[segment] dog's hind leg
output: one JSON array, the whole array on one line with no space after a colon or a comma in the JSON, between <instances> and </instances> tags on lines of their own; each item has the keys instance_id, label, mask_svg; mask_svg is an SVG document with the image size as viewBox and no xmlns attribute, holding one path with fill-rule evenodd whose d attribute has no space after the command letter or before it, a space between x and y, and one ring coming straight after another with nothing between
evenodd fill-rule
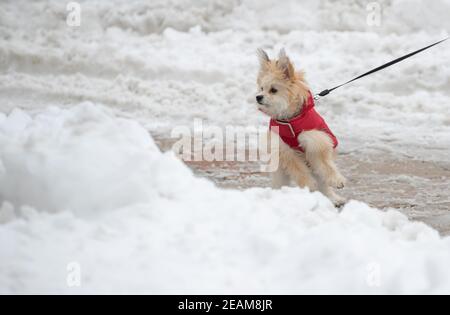
<instances>
[{"instance_id":1,"label":"dog's hind leg","mask_svg":"<svg viewBox=\"0 0 450 315\"><path fill-rule=\"evenodd\" d=\"M302 188L308 187L312 191L316 191L318 187L317 181L314 177L303 156L300 156L292 151L292 154L287 158L281 160L281 164L285 170L285 171L298 186Z\"/></svg>"},{"instance_id":2,"label":"dog's hind leg","mask_svg":"<svg viewBox=\"0 0 450 315\"><path fill-rule=\"evenodd\" d=\"M279 188L284 185L289 185L291 180L301 188L309 187L311 191L317 190L318 185L304 157L304 154L300 155L279 139L279 148L271 152L272 155L278 155L278 171L272 175L273 184L274 188ZM278 135L273 133L269 135L278 137ZM289 175L287 179L285 175Z\"/></svg>"},{"instance_id":3,"label":"dog's hind leg","mask_svg":"<svg viewBox=\"0 0 450 315\"><path fill-rule=\"evenodd\" d=\"M272 188L275 189L281 189L282 187L289 186L291 181L289 175L280 167L279 166L278 170L272 173L271 174L272 184Z\"/></svg>"}]
</instances>

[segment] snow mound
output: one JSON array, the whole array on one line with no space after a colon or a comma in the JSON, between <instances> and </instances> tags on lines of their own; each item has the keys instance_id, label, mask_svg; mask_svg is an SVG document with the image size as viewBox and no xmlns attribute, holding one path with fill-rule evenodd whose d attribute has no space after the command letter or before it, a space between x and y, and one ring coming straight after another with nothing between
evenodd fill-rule
<instances>
[{"instance_id":1,"label":"snow mound","mask_svg":"<svg viewBox=\"0 0 450 315\"><path fill-rule=\"evenodd\" d=\"M253 189L245 191L221 190L205 180L196 178L172 153L162 154L145 129L133 121L116 117L103 106L85 103L66 110L51 107L35 116L15 109L10 115L0 115L0 293L248 293L450 293L450 239L441 239L436 231L420 223L412 223L397 211L382 212L359 202L351 202L339 214L322 194L292 188L275 191L268 189ZM81 278L79 285L74 286L67 279L77 265Z\"/></svg>"},{"instance_id":2,"label":"snow mound","mask_svg":"<svg viewBox=\"0 0 450 315\"><path fill-rule=\"evenodd\" d=\"M0 159L3 171L0 170L0 196L2 200L8 200L18 207L29 206L44 211L53 212L68 210L81 215L90 215L132 204L149 202L158 194L172 193L176 186L172 181L170 174L164 174L162 170L167 162L145 130L133 121L115 118L104 108L85 103L67 111L55 107L33 117L21 110L14 110L0 125ZM187 170L178 163L174 163L173 168L186 177Z\"/></svg>"}]
</instances>

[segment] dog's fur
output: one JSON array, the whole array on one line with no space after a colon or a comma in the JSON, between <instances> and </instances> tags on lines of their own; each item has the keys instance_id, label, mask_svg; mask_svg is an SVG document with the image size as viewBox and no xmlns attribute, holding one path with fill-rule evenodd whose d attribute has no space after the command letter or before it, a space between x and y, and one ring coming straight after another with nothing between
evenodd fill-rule
<instances>
[{"instance_id":1,"label":"dog's fur","mask_svg":"<svg viewBox=\"0 0 450 315\"><path fill-rule=\"evenodd\" d=\"M344 187L346 181L337 168L334 161L336 155L331 138L325 132L317 130L303 131L298 138L305 152L303 153L293 150L280 139L279 152L271 152L279 155L279 169L272 175L273 188L279 188L290 184L291 179L300 187L308 187L313 191L318 190L328 197L335 205L340 206L344 204L346 200L335 193L334 188L340 189ZM278 60L270 60L266 52L260 49L258 53L260 64L260 70L257 81L259 90L256 98L259 110L275 119L282 120L289 120L300 113L309 96L309 88L305 80L303 72L297 72L285 51L281 50ZM280 137L275 133L269 132L269 137Z\"/></svg>"}]
</instances>

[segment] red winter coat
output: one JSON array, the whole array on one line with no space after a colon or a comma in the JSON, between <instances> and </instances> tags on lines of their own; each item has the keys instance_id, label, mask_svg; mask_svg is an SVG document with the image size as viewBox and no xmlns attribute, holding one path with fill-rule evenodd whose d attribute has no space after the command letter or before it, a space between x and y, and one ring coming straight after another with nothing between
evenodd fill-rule
<instances>
[{"instance_id":1,"label":"red winter coat","mask_svg":"<svg viewBox=\"0 0 450 315\"><path fill-rule=\"evenodd\" d=\"M326 132L332 140L335 148L337 147L338 141L334 134L333 134L324 120L316 111L314 107L315 106L314 99L311 93L309 93L309 97L300 114L290 120L286 121L271 119L270 124L270 130L277 131L273 128L278 127L278 134L283 141L293 149L301 152L305 152L298 140L298 137L303 131L318 130Z\"/></svg>"}]
</instances>

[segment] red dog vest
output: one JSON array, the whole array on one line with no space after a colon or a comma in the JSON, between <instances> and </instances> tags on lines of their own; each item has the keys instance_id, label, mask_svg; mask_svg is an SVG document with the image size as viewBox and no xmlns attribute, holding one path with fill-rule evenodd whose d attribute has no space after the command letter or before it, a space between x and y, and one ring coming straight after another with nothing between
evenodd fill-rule
<instances>
[{"instance_id":1,"label":"red dog vest","mask_svg":"<svg viewBox=\"0 0 450 315\"><path fill-rule=\"evenodd\" d=\"M332 140L335 148L337 147L338 141L334 134L333 134L324 120L316 111L314 107L315 106L314 99L310 91L309 93L309 97L300 114L290 120L286 121L271 119L270 124L270 130L277 131L273 128L277 127L280 138L293 149L301 152L305 152L298 140L298 136L304 131L314 130L318 130L326 132Z\"/></svg>"}]
</instances>

